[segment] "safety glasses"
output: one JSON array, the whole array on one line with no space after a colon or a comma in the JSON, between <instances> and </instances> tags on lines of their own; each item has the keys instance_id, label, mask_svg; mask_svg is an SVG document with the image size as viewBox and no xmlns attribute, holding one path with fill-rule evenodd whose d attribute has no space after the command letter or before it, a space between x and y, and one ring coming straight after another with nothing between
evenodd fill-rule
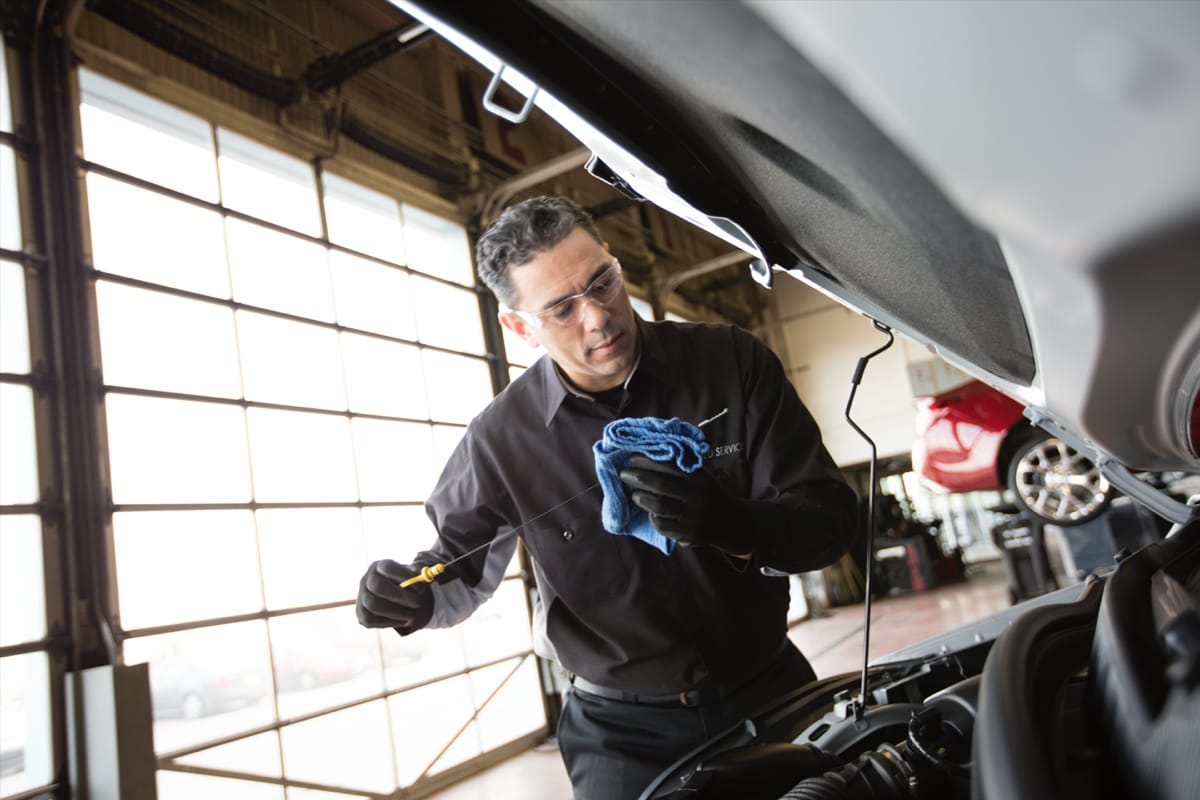
<instances>
[{"instance_id":1,"label":"safety glasses","mask_svg":"<svg viewBox=\"0 0 1200 800\"><path fill-rule=\"evenodd\" d=\"M583 292L562 299L547 308L534 312L510 309L510 311L536 327L568 327L577 323L581 318L585 299L604 308L617 297L622 284L620 263L615 258L612 263L596 276Z\"/></svg>"}]
</instances>

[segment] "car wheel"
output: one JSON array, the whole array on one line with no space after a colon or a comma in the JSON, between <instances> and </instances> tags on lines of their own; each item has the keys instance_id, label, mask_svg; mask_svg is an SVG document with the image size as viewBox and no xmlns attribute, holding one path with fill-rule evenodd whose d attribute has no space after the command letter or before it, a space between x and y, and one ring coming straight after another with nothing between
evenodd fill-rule
<instances>
[{"instance_id":1,"label":"car wheel","mask_svg":"<svg viewBox=\"0 0 1200 800\"><path fill-rule=\"evenodd\" d=\"M199 718L204 715L205 710L203 701L197 694L187 694L182 701L182 714L185 719L193 720Z\"/></svg>"},{"instance_id":2,"label":"car wheel","mask_svg":"<svg viewBox=\"0 0 1200 800\"><path fill-rule=\"evenodd\" d=\"M1018 443L1007 468L1007 483L1020 507L1047 522L1062 526L1078 525L1092 520L1107 509L1113 496L1113 488L1092 461L1059 439L1042 430L1036 429L1026 433Z\"/></svg>"}]
</instances>

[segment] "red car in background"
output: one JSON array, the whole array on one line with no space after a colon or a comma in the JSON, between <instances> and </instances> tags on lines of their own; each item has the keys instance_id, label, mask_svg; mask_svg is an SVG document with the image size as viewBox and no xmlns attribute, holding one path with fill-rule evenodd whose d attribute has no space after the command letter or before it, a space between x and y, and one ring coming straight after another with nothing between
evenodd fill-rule
<instances>
[{"instance_id":1,"label":"red car in background","mask_svg":"<svg viewBox=\"0 0 1200 800\"><path fill-rule=\"evenodd\" d=\"M913 470L923 478L951 492L1010 489L1018 505L1047 522L1065 526L1083 524L1108 509L1114 489L1093 462L1051 434L1030 424L1023 414L1022 405L980 381L973 380L939 394L920 398L917 415L917 438L912 451Z\"/></svg>"}]
</instances>

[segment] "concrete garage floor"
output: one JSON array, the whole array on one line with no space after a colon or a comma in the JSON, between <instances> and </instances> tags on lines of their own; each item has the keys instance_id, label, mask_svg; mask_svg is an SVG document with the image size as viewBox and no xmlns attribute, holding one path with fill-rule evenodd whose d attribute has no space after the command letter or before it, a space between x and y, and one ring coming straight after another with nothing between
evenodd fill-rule
<instances>
[{"instance_id":1,"label":"concrete garage floor","mask_svg":"<svg viewBox=\"0 0 1200 800\"><path fill-rule=\"evenodd\" d=\"M876 599L872 604L871 659L876 658L919 640L1009 607L1007 584L1002 563L988 562L970 567L967 579L925 592ZM437 800L571 800L571 791L558 752L551 742L522 754L431 797ZM805 652L820 678L860 668L862 655L863 606L859 604L831 609L794 626L790 637Z\"/></svg>"}]
</instances>

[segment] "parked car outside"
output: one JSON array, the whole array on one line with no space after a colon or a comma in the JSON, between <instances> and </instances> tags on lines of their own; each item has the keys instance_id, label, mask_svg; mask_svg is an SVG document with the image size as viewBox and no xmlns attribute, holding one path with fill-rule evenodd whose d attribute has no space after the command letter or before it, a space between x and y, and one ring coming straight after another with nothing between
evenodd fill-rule
<instances>
[{"instance_id":1,"label":"parked car outside","mask_svg":"<svg viewBox=\"0 0 1200 800\"><path fill-rule=\"evenodd\" d=\"M210 660L194 660L182 657L174 657L152 662L150 668L150 684L154 717L181 717L187 719L194 719L251 705L268 695L269 679L262 669Z\"/></svg>"}]
</instances>

